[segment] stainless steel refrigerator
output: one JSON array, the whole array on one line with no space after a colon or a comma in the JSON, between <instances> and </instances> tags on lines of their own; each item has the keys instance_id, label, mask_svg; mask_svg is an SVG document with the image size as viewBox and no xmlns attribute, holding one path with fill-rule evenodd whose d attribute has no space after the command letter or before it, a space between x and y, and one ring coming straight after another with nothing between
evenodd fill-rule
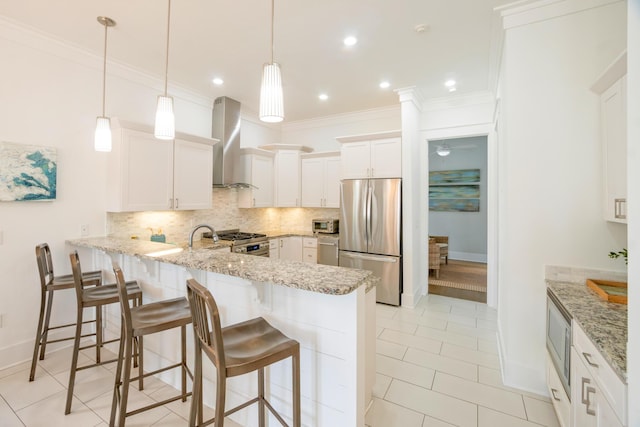
<instances>
[{"instance_id":1,"label":"stainless steel refrigerator","mask_svg":"<svg viewBox=\"0 0 640 427\"><path fill-rule=\"evenodd\" d=\"M401 179L363 179L361 180L342 180L341 185L341 206L339 252L339 266L370 270L382 280L376 289L377 302L399 306L402 289L402 252Z\"/></svg>"}]
</instances>

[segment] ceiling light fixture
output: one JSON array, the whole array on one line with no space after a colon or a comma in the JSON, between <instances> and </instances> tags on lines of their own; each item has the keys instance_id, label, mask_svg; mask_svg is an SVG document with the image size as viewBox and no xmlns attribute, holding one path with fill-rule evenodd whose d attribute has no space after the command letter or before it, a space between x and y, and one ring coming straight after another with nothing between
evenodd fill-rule
<instances>
[{"instance_id":1,"label":"ceiling light fixture","mask_svg":"<svg viewBox=\"0 0 640 427\"><path fill-rule=\"evenodd\" d=\"M445 86L448 87L452 87L456 85L456 81L452 79L445 81Z\"/></svg>"},{"instance_id":2,"label":"ceiling light fixture","mask_svg":"<svg viewBox=\"0 0 640 427\"><path fill-rule=\"evenodd\" d=\"M354 45L357 44L358 39L354 36L347 36L343 41L344 45L349 47Z\"/></svg>"},{"instance_id":3,"label":"ceiling light fixture","mask_svg":"<svg viewBox=\"0 0 640 427\"><path fill-rule=\"evenodd\" d=\"M220 86L221 85L224 83L223 79L219 78L213 78L212 80L213 84Z\"/></svg>"},{"instance_id":4,"label":"ceiling light fixture","mask_svg":"<svg viewBox=\"0 0 640 427\"><path fill-rule=\"evenodd\" d=\"M260 95L259 117L261 121L274 123L280 122L284 119L283 96L282 79L279 64L275 63L273 59L274 43L274 0L272 0L271 5L271 62L263 67L262 81Z\"/></svg>"},{"instance_id":5,"label":"ceiling light fixture","mask_svg":"<svg viewBox=\"0 0 640 427\"><path fill-rule=\"evenodd\" d=\"M318 97L320 100L324 100L323 101L328 99L328 95L324 93L323 93L318 96Z\"/></svg>"},{"instance_id":6,"label":"ceiling light fixture","mask_svg":"<svg viewBox=\"0 0 640 427\"><path fill-rule=\"evenodd\" d=\"M385 89L390 87L390 83L387 81L382 81L379 85L380 88Z\"/></svg>"},{"instance_id":7,"label":"ceiling light fixture","mask_svg":"<svg viewBox=\"0 0 640 427\"><path fill-rule=\"evenodd\" d=\"M171 0L168 0L167 29L166 57L165 70L165 76L164 95L159 95L157 101L157 107L155 119L155 125L154 134L157 139L170 140L175 138L175 118L173 106L173 98L167 95L168 75L169 51L170 29Z\"/></svg>"},{"instance_id":8,"label":"ceiling light fixture","mask_svg":"<svg viewBox=\"0 0 640 427\"><path fill-rule=\"evenodd\" d=\"M445 144L442 145L437 147L436 152L439 156L444 157L448 156L451 152L450 148Z\"/></svg>"},{"instance_id":9,"label":"ceiling light fixture","mask_svg":"<svg viewBox=\"0 0 640 427\"><path fill-rule=\"evenodd\" d=\"M107 40L107 31L108 27L115 26L115 21L110 18L102 16L98 16L97 21L104 26L104 49L103 72L102 115L97 117L94 141L94 147L95 151L104 152L110 152L112 149L112 137L110 125L110 118L105 116L106 75Z\"/></svg>"}]
</instances>

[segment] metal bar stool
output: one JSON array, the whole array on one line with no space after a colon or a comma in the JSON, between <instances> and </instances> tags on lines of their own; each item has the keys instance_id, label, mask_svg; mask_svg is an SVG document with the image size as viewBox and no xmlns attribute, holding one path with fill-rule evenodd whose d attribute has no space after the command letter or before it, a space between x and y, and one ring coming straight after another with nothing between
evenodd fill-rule
<instances>
[{"instance_id":1,"label":"metal bar stool","mask_svg":"<svg viewBox=\"0 0 640 427\"><path fill-rule=\"evenodd\" d=\"M102 330L102 318L101 307L108 304L118 303L119 299L118 288L116 284L103 285L90 287L84 281L77 250L70 254L77 304L77 315L76 328L67 395L65 414L69 414L71 410L72 399L76 373L78 371L116 361L117 359L101 361L101 349L104 344L119 341L120 338L107 341L103 341ZM83 310L89 307L96 307L96 343L80 347L80 341L82 337L81 330L83 322ZM78 355L81 349L96 347L96 363L78 367ZM140 305L142 301L142 291L135 280L126 283L129 299L133 300L135 305ZM138 353L136 348L136 358Z\"/></svg>"},{"instance_id":2,"label":"metal bar stool","mask_svg":"<svg viewBox=\"0 0 640 427\"><path fill-rule=\"evenodd\" d=\"M113 266L117 282L121 312L121 337L111 411L110 426L114 427L117 415L119 427L125 427L125 418L180 399L184 402L191 392L187 393L187 376L194 378L186 365L186 327L192 320L189 304L186 297L162 301L131 307L129 305L130 295L120 268L114 261ZM138 380L142 390L142 379L174 368L181 368L181 393L175 396L132 411L127 412L127 405L130 381ZM177 327L181 328L181 362L161 368L152 372L143 373L143 336L169 330ZM137 377L131 378L132 345L134 341L138 341L139 355L139 373Z\"/></svg>"},{"instance_id":3,"label":"metal bar stool","mask_svg":"<svg viewBox=\"0 0 640 427\"><path fill-rule=\"evenodd\" d=\"M197 426L204 426L214 423L216 427L223 427L225 417L256 402L259 404L259 427L265 426L265 405L284 427L288 425L265 398L264 368L274 363L292 357L292 363L293 427L301 427L300 396L300 366L299 343L287 337L261 317L221 328L218 308L211 293L194 279L189 279L186 284L193 320L195 344L195 375L189 425L195 426L197 417ZM225 412L226 379L232 377L248 373L258 370L258 396ZM202 350L217 368L217 385L215 417L203 423L202 360Z\"/></svg>"},{"instance_id":4,"label":"metal bar stool","mask_svg":"<svg viewBox=\"0 0 640 427\"><path fill-rule=\"evenodd\" d=\"M49 340L48 337L49 331L69 327L75 326L75 323L71 323L53 326L50 326L50 320L52 308L54 292L56 291L74 288L74 280L72 275L55 276L54 274L51 253L48 243L43 243L36 246L35 250L40 279L41 298L38 324L29 378L29 382L34 380L38 357L39 352L39 361L44 359L47 344L52 343L65 341L74 339L74 336ZM88 285L100 285L102 281L102 271L92 271L83 273L83 280ZM96 321L92 320L83 323L91 323ZM95 334L87 334L82 337L94 335Z\"/></svg>"}]
</instances>

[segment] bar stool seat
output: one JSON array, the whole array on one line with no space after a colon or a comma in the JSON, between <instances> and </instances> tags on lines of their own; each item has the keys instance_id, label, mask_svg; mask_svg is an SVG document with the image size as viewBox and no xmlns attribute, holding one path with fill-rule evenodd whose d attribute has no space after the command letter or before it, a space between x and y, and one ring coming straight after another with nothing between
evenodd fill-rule
<instances>
[{"instance_id":1,"label":"bar stool seat","mask_svg":"<svg viewBox=\"0 0 640 427\"><path fill-rule=\"evenodd\" d=\"M118 285L112 284L90 287L84 280L77 251L70 253L70 258L74 280L74 285L76 293L77 311L76 332L74 338L74 342L65 410L65 414L69 414L71 410L75 378L77 371L117 361L116 359L101 361L101 349L104 344L118 341L122 338L104 341L102 334L102 318L101 307L105 305L119 302ZM96 307L96 334L96 343L80 347L80 341L82 337L81 332L84 308ZM142 291L135 280L125 283L128 290L128 298L138 305L142 304ZM96 348L96 362L78 367L78 356L81 349ZM137 365L138 348L135 353Z\"/></svg>"},{"instance_id":2,"label":"bar stool seat","mask_svg":"<svg viewBox=\"0 0 640 427\"><path fill-rule=\"evenodd\" d=\"M167 404L180 399L184 402L191 392L187 392L187 375L193 379L193 374L189 371L186 361L186 326L192 322L191 312L188 300L184 297L156 302L130 307L129 302L128 288L124 279L123 273L119 266L114 261L113 266L117 282L121 312L121 337L119 349L111 411L110 426L113 427L117 418L119 427L125 427L126 417ZM128 394L131 381L139 380L139 390L143 389L143 378L175 368L181 368L181 392L177 395L161 401L127 412ZM163 367L152 372L143 373L143 336L169 330L177 327L181 328L181 362ZM131 379L132 344L137 341L139 350L139 375Z\"/></svg>"},{"instance_id":3,"label":"bar stool seat","mask_svg":"<svg viewBox=\"0 0 640 427\"><path fill-rule=\"evenodd\" d=\"M48 338L49 331L64 328L75 326L75 323L70 323L51 326L50 321L51 316L54 292L62 290L74 288L74 279L72 274L56 276L54 274L51 252L48 243L43 243L36 246L35 251L40 279L41 297L40 310L32 361L29 378L29 382L34 380L38 357L39 352L39 361L44 359L47 344L75 339L73 335L67 337L50 340ZM93 271L83 273L83 280L89 286L101 285L102 281L102 271ZM91 323L96 321L92 320L83 323ZM88 334L84 337L95 334Z\"/></svg>"},{"instance_id":4,"label":"bar stool seat","mask_svg":"<svg viewBox=\"0 0 640 427\"><path fill-rule=\"evenodd\" d=\"M187 284L187 291L192 313L195 337L195 374L189 426L204 426L214 423L216 427L223 427L225 417L256 402L259 406L259 426L265 426L265 406L283 426L287 426L286 421L275 410L265 397L265 383L264 368L272 364L290 357L292 358L292 412L293 426L300 427L301 423L300 400L300 359L299 342L289 338L260 317L226 327L221 329L219 312L212 294L194 279L188 279ZM225 412L226 383L227 378L249 373L258 370L258 396ZM215 417L203 423L202 358L203 351L215 366L217 375Z\"/></svg>"}]
</instances>

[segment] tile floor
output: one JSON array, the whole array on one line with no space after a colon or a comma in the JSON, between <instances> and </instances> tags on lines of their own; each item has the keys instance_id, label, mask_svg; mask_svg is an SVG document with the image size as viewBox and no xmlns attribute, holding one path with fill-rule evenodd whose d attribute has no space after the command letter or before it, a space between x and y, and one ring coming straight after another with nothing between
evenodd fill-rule
<instances>
[{"instance_id":1,"label":"tile floor","mask_svg":"<svg viewBox=\"0 0 640 427\"><path fill-rule=\"evenodd\" d=\"M508 388L502 385L496 343L496 312L483 304L430 294L413 309L377 305L377 371L373 405L365 418L369 427L427 427L462 426L485 427L522 427L559 426L549 398ZM28 383L29 362L0 371L0 426L52 427L57 426L73 427L106 426L108 422L114 364L78 372L72 413L66 417L63 412L68 376L70 349L48 354L39 364L35 382ZM178 401L126 419L128 427L152 426L157 427L182 426L187 424L189 404ZM164 399L175 390L159 380L147 380L144 391L131 391L130 405L134 406ZM224 426L240 427L227 419ZM81 355L85 362L91 357L88 352Z\"/></svg>"}]
</instances>

